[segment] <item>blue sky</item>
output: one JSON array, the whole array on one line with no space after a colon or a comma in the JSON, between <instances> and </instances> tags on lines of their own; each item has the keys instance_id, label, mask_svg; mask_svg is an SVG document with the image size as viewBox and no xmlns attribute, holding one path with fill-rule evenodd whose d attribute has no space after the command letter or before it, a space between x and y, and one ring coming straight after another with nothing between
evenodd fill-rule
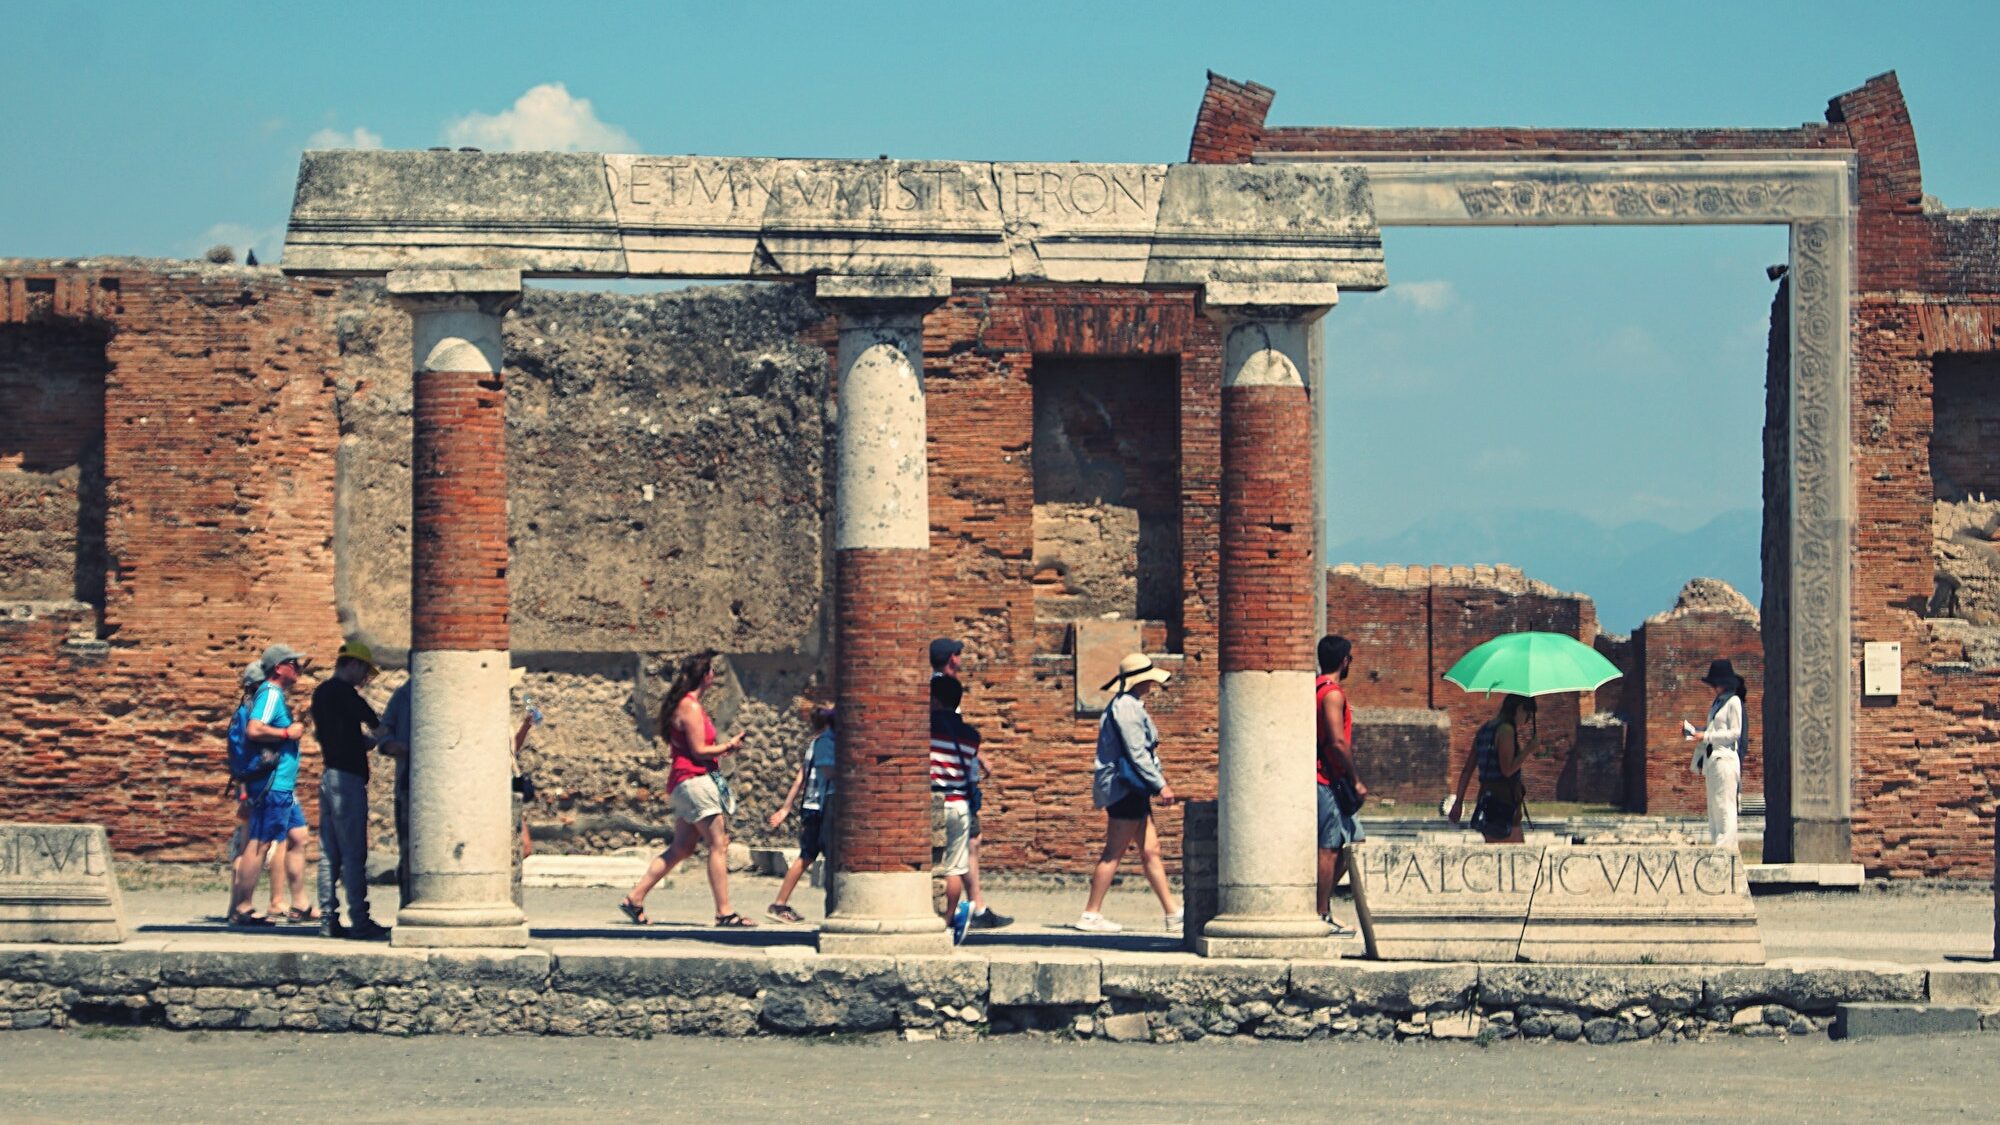
<instances>
[{"instance_id":1,"label":"blue sky","mask_svg":"<svg viewBox=\"0 0 2000 1125\"><path fill-rule=\"evenodd\" d=\"M1991 143L1991 106L2000 105L2000 69L1990 63L2000 5L1884 4L1622 5L1250 4L847 4L345 3L337 5L84 4L47 0L1 13L0 256L194 255L216 241L274 256L300 149L311 143L541 145L725 154L1134 161L1181 160L1207 69L1275 87L1274 124L1788 125L1821 119L1826 99L1893 67L1912 106L1929 191L1954 206L2000 205L2000 148ZM1610 523L1646 519L1684 530L1757 503L1767 265L1785 257L1778 228L1387 232L1392 290L1349 298L1329 318L1329 404L1339 469L1328 504L1336 538L1388 535L1424 516L1495 507L1551 507Z\"/></svg>"}]
</instances>

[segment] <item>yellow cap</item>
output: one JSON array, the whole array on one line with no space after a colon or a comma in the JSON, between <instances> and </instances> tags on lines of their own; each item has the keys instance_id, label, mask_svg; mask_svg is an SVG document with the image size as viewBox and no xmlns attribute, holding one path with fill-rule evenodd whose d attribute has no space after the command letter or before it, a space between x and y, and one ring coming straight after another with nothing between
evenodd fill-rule
<instances>
[{"instance_id":1,"label":"yellow cap","mask_svg":"<svg viewBox=\"0 0 2000 1125\"><path fill-rule=\"evenodd\" d=\"M372 669L376 668L371 647L361 641L348 641L341 646L337 654L337 658L348 658L357 660L367 665Z\"/></svg>"}]
</instances>

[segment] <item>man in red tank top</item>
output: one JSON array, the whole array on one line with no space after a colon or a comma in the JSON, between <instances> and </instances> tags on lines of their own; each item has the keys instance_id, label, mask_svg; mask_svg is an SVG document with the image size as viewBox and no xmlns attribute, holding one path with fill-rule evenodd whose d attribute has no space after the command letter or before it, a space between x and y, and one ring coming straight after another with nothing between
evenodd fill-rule
<instances>
[{"instance_id":1,"label":"man in red tank top","mask_svg":"<svg viewBox=\"0 0 2000 1125\"><path fill-rule=\"evenodd\" d=\"M1319 641L1317 655L1320 674L1316 680L1317 783L1318 803L1317 907L1321 916L1329 922L1337 936L1350 936L1354 931L1331 915L1332 892L1347 864L1346 846L1366 838L1354 815L1368 791L1356 772L1353 757L1353 710L1343 684L1352 667L1352 645L1346 638L1330 634Z\"/></svg>"}]
</instances>

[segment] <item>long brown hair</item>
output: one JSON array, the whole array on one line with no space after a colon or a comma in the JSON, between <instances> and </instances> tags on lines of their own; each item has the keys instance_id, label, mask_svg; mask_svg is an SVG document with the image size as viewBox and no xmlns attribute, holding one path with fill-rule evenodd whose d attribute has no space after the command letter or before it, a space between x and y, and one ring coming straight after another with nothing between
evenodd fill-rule
<instances>
[{"instance_id":1,"label":"long brown hair","mask_svg":"<svg viewBox=\"0 0 2000 1125\"><path fill-rule=\"evenodd\" d=\"M1533 742L1538 736L1537 705L1532 697L1517 695L1508 695L1503 701L1499 711L1499 721L1502 725L1515 726L1517 749L1523 744L1519 729L1519 718L1525 715L1529 732L1526 742Z\"/></svg>"},{"instance_id":2,"label":"long brown hair","mask_svg":"<svg viewBox=\"0 0 2000 1125\"><path fill-rule=\"evenodd\" d=\"M660 710L658 723L661 736L671 738L672 722L679 703L703 684L712 668L714 659L718 654L713 650L706 650L684 658L672 680Z\"/></svg>"}]
</instances>

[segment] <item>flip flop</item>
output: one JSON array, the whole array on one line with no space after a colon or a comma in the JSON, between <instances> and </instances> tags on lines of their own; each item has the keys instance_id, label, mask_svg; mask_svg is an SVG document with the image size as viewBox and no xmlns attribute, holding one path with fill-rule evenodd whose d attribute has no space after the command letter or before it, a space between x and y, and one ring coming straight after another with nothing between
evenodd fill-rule
<instances>
[{"instance_id":1,"label":"flip flop","mask_svg":"<svg viewBox=\"0 0 2000 1125\"><path fill-rule=\"evenodd\" d=\"M720 928L755 928L757 924L738 913L733 912L729 914L716 916L715 925Z\"/></svg>"},{"instance_id":2,"label":"flip flop","mask_svg":"<svg viewBox=\"0 0 2000 1125\"><path fill-rule=\"evenodd\" d=\"M619 907L633 925L650 925L651 921L643 907L632 902L629 897L619 902Z\"/></svg>"},{"instance_id":3,"label":"flip flop","mask_svg":"<svg viewBox=\"0 0 2000 1125\"><path fill-rule=\"evenodd\" d=\"M794 924L803 923L805 918L787 904L779 904L773 903L767 910L767 914L781 923Z\"/></svg>"}]
</instances>

